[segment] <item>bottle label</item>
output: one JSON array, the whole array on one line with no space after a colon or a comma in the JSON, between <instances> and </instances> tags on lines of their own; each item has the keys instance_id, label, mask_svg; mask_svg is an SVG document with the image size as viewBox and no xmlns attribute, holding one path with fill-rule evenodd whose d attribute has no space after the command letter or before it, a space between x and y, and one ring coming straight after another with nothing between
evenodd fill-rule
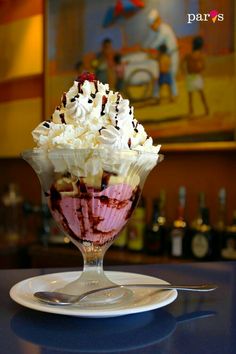
<instances>
[{"instance_id":1,"label":"bottle label","mask_svg":"<svg viewBox=\"0 0 236 354\"><path fill-rule=\"evenodd\" d=\"M226 244L226 248L229 249L234 249L235 251L236 247L236 239L233 237L228 237Z\"/></svg>"},{"instance_id":2,"label":"bottle label","mask_svg":"<svg viewBox=\"0 0 236 354\"><path fill-rule=\"evenodd\" d=\"M179 257L181 257L183 254L183 231L181 230L173 230L171 234L172 240L172 248L171 252L172 256Z\"/></svg>"},{"instance_id":3,"label":"bottle label","mask_svg":"<svg viewBox=\"0 0 236 354\"><path fill-rule=\"evenodd\" d=\"M193 255L198 258L203 258L207 255L209 248L209 244L207 239L203 234L199 233L197 233L193 238L191 243Z\"/></svg>"},{"instance_id":4,"label":"bottle label","mask_svg":"<svg viewBox=\"0 0 236 354\"><path fill-rule=\"evenodd\" d=\"M233 237L228 237L226 243L225 248L222 249L221 254L223 258L228 259L236 259L236 237L232 236Z\"/></svg>"}]
</instances>

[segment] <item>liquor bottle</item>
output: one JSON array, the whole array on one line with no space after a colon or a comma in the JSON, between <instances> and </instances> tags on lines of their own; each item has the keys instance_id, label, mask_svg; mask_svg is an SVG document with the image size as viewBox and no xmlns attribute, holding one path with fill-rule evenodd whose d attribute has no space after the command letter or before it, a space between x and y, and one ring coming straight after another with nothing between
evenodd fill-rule
<instances>
[{"instance_id":1,"label":"liquor bottle","mask_svg":"<svg viewBox=\"0 0 236 354\"><path fill-rule=\"evenodd\" d=\"M148 230L147 232L146 245L146 249L147 253L155 255L161 255L164 253L165 247L165 243L167 231L166 226L166 220L164 206L165 208L165 192L163 189L160 193L160 194L158 199L154 199L153 204L152 222L151 226Z\"/></svg>"},{"instance_id":2,"label":"liquor bottle","mask_svg":"<svg viewBox=\"0 0 236 354\"><path fill-rule=\"evenodd\" d=\"M227 227L226 226L225 238L224 236L225 243L224 241L223 246L221 252L221 257L224 259L232 260L236 260L236 210L234 210L233 215L233 220L231 225Z\"/></svg>"},{"instance_id":3,"label":"liquor bottle","mask_svg":"<svg viewBox=\"0 0 236 354\"><path fill-rule=\"evenodd\" d=\"M146 225L146 219L145 204L143 196L142 198L141 196L140 201L131 218L128 224L128 235L127 246L128 250L133 251L143 251L144 247L144 236Z\"/></svg>"},{"instance_id":4,"label":"liquor bottle","mask_svg":"<svg viewBox=\"0 0 236 354\"><path fill-rule=\"evenodd\" d=\"M225 188L221 188L218 193L218 219L215 228L220 232L224 231L226 226L226 221L225 223L226 217L226 192Z\"/></svg>"},{"instance_id":5,"label":"liquor bottle","mask_svg":"<svg viewBox=\"0 0 236 354\"><path fill-rule=\"evenodd\" d=\"M185 187L180 187L179 190L179 203L178 208L177 217L173 224L173 227L170 234L170 253L172 257L182 258L186 256L187 256L187 224L185 218L186 193L186 191Z\"/></svg>"},{"instance_id":6,"label":"liquor bottle","mask_svg":"<svg viewBox=\"0 0 236 354\"><path fill-rule=\"evenodd\" d=\"M191 252L193 257L199 260L211 260L216 257L215 256L215 246L217 246L213 243L216 241L216 236L214 231L210 225L209 220L209 209L205 207L201 209L201 214L202 224L197 227L196 228L193 232L191 240Z\"/></svg>"},{"instance_id":7,"label":"liquor bottle","mask_svg":"<svg viewBox=\"0 0 236 354\"><path fill-rule=\"evenodd\" d=\"M14 183L10 183L7 187L6 192L1 196L1 200L3 208L3 214L2 218L3 224L3 233L5 240L5 242L12 245L16 245L20 244L23 240L24 232L23 233L24 227L24 220L22 210L23 212L23 198L19 191L19 187Z\"/></svg>"},{"instance_id":8,"label":"liquor bottle","mask_svg":"<svg viewBox=\"0 0 236 354\"><path fill-rule=\"evenodd\" d=\"M196 218L193 221L190 228L195 229L201 225L202 225L202 209L206 207L205 200L205 194L204 192L200 192L198 196L198 210Z\"/></svg>"},{"instance_id":9,"label":"liquor bottle","mask_svg":"<svg viewBox=\"0 0 236 354\"><path fill-rule=\"evenodd\" d=\"M225 188L221 188L218 193L218 217L217 222L214 228L215 228L216 232L217 241L217 258L221 258L221 251L224 246L225 242L226 222L226 192Z\"/></svg>"}]
</instances>

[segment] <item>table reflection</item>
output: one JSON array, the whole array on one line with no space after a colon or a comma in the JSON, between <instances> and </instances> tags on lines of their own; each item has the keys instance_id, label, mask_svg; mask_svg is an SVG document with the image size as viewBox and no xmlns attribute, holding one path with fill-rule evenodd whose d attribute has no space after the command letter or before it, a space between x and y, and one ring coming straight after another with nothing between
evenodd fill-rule
<instances>
[{"instance_id":1,"label":"table reflection","mask_svg":"<svg viewBox=\"0 0 236 354\"><path fill-rule=\"evenodd\" d=\"M163 309L132 315L113 318L99 319L90 319L74 317L68 317L42 313L26 309L22 309L13 316L11 323L11 329L19 338L31 343L41 346L41 353L55 353L55 351L66 351L66 353L117 353L121 351L139 353L153 353L153 347L173 334L177 326L183 322L190 321L216 315L214 311L197 311L184 314L178 317L175 317L167 311ZM166 344L161 346L161 353L165 353Z\"/></svg>"}]
</instances>

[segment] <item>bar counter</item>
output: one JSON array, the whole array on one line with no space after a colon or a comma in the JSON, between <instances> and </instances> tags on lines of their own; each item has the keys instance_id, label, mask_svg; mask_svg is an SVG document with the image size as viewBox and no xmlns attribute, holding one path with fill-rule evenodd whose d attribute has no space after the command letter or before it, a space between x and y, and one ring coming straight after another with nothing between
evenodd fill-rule
<instances>
[{"instance_id":1,"label":"bar counter","mask_svg":"<svg viewBox=\"0 0 236 354\"><path fill-rule=\"evenodd\" d=\"M9 291L12 286L23 279L44 274L75 270L78 269L30 269L0 270L0 353L23 354L90 353L114 353L157 354L161 353L178 354L231 354L235 353L236 343L236 262L211 262L202 263L147 265L135 265L106 267L107 270L130 272L154 276L176 284L194 284L210 282L218 285L218 289L209 293L183 292L179 291L177 299L170 304L162 308L137 314L133 314L119 317L97 319L73 317L36 311L20 306L10 298Z\"/></svg>"}]
</instances>

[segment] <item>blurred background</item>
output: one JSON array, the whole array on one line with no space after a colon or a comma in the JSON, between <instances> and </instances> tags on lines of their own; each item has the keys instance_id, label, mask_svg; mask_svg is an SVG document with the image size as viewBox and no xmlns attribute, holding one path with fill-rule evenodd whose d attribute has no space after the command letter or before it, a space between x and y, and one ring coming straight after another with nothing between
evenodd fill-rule
<instances>
[{"instance_id":1,"label":"blurred background","mask_svg":"<svg viewBox=\"0 0 236 354\"><path fill-rule=\"evenodd\" d=\"M48 119L59 102L61 94L69 89L77 75L86 70L95 72L100 79L108 82L113 90L119 89L134 105L136 118L144 124L147 131L157 142L161 142L165 159L149 176L144 188L143 197L135 215L105 259L106 264L173 262L182 262L192 260L223 260L236 259L236 205L235 80L235 2L231 0L126 0L122 1L62 0L0 0L0 40L1 46L0 69L0 113L1 117L0 148L0 268L83 265L79 253L56 227L41 195L40 185L34 172L19 156L22 151L33 147L31 132L41 120ZM201 64L198 69L194 69L198 59Z\"/></svg>"}]
</instances>

